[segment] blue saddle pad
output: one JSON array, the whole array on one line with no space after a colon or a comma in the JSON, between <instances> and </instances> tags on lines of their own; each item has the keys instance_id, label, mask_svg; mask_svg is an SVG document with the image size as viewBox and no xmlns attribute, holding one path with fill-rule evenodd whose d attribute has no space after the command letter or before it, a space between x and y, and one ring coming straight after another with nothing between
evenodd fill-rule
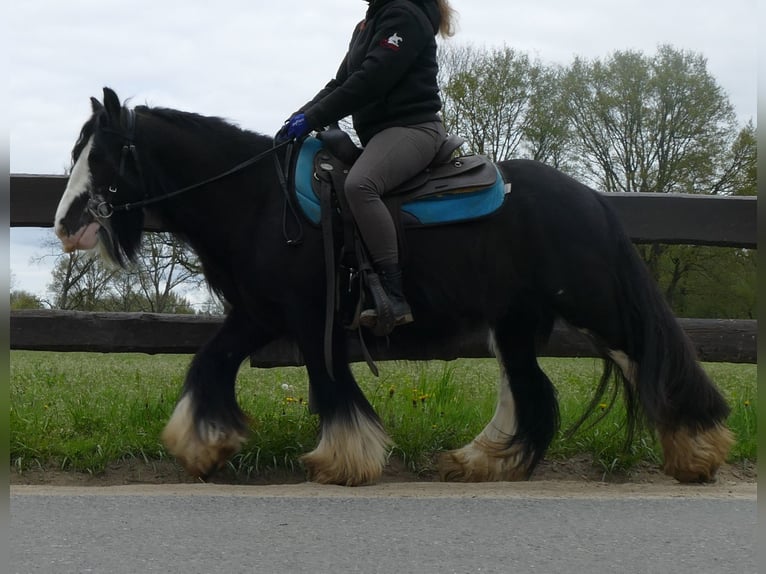
<instances>
[{"instance_id":1,"label":"blue saddle pad","mask_svg":"<svg viewBox=\"0 0 766 574\"><path fill-rule=\"evenodd\" d=\"M495 183L487 188L458 193L450 193L422 198L402 204L402 210L415 218L416 222L406 222L407 225L426 225L451 223L479 218L491 214L502 205L505 194L505 185L499 170ZM315 224L319 224L321 211L319 200L312 186L315 154L325 145L319 140L310 136L303 141L296 162L295 189L298 202L307 218Z\"/></svg>"}]
</instances>

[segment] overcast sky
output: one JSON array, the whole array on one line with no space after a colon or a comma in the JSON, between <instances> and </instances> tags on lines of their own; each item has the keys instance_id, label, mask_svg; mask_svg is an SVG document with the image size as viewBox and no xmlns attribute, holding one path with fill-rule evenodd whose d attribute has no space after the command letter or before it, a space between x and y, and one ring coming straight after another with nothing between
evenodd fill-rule
<instances>
[{"instance_id":1,"label":"overcast sky","mask_svg":"<svg viewBox=\"0 0 766 574\"><path fill-rule=\"evenodd\" d=\"M215 2L196 0L134 0L130 3L88 0L11 2L8 26L10 105L10 173L62 174L69 167L71 147L90 111L89 96L101 96L101 87L110 86L134 104L149 104L226 117L244 128L274 134L286 117L331 79L346 49L353 26L363 17L367 4L361 0L283 0L276 2L233 0ZM708 69L727 93L742 123L756 118L757 73L756 0L600 0L515 2L511 0L450 0L459 14L459 33L449 42L487 48L509 46L545 63L569 64L575 56L603 59L616 50L636 49L652 55L660 43L700 53L708 59ZM32 256L45 254L40 239L53 231L12 229L10 263L14 287L43 295L50 278L50 265L29 263Z\"/></svg>"}]
</instances>

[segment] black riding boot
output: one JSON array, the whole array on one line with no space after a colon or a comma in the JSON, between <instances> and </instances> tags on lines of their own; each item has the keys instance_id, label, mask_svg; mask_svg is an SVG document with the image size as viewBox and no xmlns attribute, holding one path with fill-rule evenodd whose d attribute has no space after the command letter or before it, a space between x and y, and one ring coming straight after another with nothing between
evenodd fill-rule
<instances>
[{"instance_id":1,"label":"black riding boot","mask_svg":"<svg viewBox=\"0 0 766 574\"><path fill-rule=\"evenodd\" d=\"M383 265L377 267L380 280L391 306L394 319L394 325L397 326L413 322L413 318L411 309L404 296L402 284L402 273L399 263ZM374 327L378 319L378 314L376 308L369 308L362 311L360 317L360 324L367 327Z\"/></svg>"}]
</instances>

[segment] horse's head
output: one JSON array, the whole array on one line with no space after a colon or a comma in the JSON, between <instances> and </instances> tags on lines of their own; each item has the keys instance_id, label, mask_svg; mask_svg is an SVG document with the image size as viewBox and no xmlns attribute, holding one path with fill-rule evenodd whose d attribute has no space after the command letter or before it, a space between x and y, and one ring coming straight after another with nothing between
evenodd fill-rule
<instances>
[{"instance_id":1,"label":"horse's head","mask_svg":"<svg viewBox=\"0 0 766 574\"><path fill-rule=\"evenodd\" d=\"M104 254L115 263L124 265L134 257L139 247L143 225L143 210L124 209L125 205L141 199L145 193L135 146L135 125L133 111L123 107L114 91L104 87L103 103L91 97L93 114L83 127L72 152L72 167L69 179L55 215L55 231L66 251L101 247Z\"/></svg>"}]
</instances>

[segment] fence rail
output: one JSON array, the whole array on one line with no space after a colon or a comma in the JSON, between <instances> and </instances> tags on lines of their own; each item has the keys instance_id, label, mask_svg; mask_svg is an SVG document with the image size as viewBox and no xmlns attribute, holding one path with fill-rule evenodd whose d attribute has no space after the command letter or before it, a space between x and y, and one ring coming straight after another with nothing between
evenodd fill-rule
<instances>
[{"instance_id":1,"label":"fence rail","mask_svg":"<svg viewBox=\"0 0 766 574\"><path fill-rule=\"evenodd\" d=\"M192 353L214 333L223 319L212 317L135 313L93 313L66 311L12 311L10 340L12 349L105 352ZM605 196L615 208L634 242L707 245L747 248L755 248L757 244L757 205L755 197L727 197L699 195L641 194L610 193ZM681 323L697 349L700 359L708 361L756 363L757 323L751 320L681 319ZM51 227L57 203L66 184L66 176L11 174L10 214L12 227ZM412 345L393 336L388 344L381 340L369 340L370 350L376 360L411 360L490 357L486 331L478 331L465 336L433 340L426 344ZM567 325L557 324L550 342L542 355L566 357L599 356L589 339ZM294 342L281 339L262 349L252 359L253 366L301 365L303 360ZM358 341L350 337L349 348L353 360L362 360ZM145 228L151 231L162 231L160 223L147 217Z\"/></svg>"},{"instance_id":2,"label":"fence rail","mask_svg":"<svg viewBox=\"0 0 766 574\"><path fill-rule=\"evenodd\" d=\"M755 248L757 240L757 214L755 197L743 197L678 194L626 193L610 193L605 196L618 213L631 239L637 243L658 242L672 244L689 244ZM57 204L66 185L66 176L46 175L12 174L10 204L11 226L22 227L51 227ZM151 231L162 231L160 222L148 217L144 226Z\"/></svg>"},{"instance_id":3,"label":"fence rail","mask_svg":"<svg viewBox=\"0 0 766 574\"><path fill-rule=\"evenodd\" d=\"M68 311L22 310L11 313L11 349L54 351L83 351L109 353L121 352L162 353L194 353L217 329L224 319L210 316L139 313L107 313ZM705 361L751 363L756 362L756 321L744 320L715 320L681 319L681 324L697 348L700 359ZM459 337L434 337L425 343L421 340L416 344L393 335L388 341L371 337L366 341L375 360L450 360L458 358L482 358L491 356L486 331L478 330ZM571 357L598 357L598 352L588 337L563 323L557 323L550 341L542 351L542 356ZM281 339L263 348L252 357L251 364L260 367L303 365L303 359L293 341ZM363 361L358 339L349 336L349 350L353 361Z\"/></svg>"}]
</instances>

